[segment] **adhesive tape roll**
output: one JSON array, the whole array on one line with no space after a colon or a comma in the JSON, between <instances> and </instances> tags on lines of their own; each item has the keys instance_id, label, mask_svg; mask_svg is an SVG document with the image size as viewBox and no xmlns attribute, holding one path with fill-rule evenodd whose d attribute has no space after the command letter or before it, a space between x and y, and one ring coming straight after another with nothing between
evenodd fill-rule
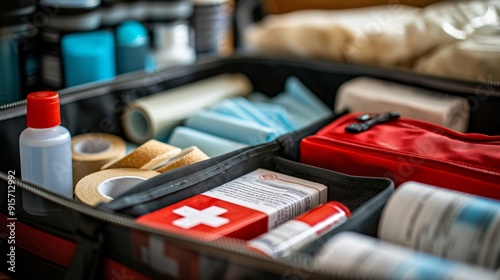
<instances>
[{"instance_id":1,"label":"adhesive tape roll","mask_svg":"<svg viewBox=\"0 0 500 280\"><path fill-rule=\"evenodd\" d=\"M252 85L248 78L241 74L223 74L209 78L171 89L165 92L141 98L132 103L125 109L123 117L123 127L128 139L137 143L143 143L149 139L156 138L168 132L173 128L199 109L210 106L227 97L248 95L252 90Z\"/></svg>"},{"instance_id":2,"label":"adhesive tape roll","mask_svg":"<svg viewBox=\"0 0 500 280\"><path fill-rule=\"evenodd\" d=\"M180 152L179 148L172 146L156 140L152 139L141 145L139 147L123 157L116 160L108 163L101 167L101 170L117 168L141 168L149 162L157 157L176 150Z\"/></svg>"},{"instance_id":3,"label":"adhesive tape roll","mask_svg":"<svg viewBox=\"0 0 500 280\"><path fill-rule=\"evenodd\" d=\"M86 133L88 134L83 134L72 137L72 157L73 179L73 184L75 187L79 180L85 176L100 170L101 166L109 162L124 156L126 151L126 145L123 139L114 135L102 133Z\"/></svg>"},{"instance_id":4,"label":"adhesive tape roll","mask_svg":"<svg viewBox=\"0 0 500 280\"><path fill-rule=\"evenodd\" d=\"M164 173L174 169L189 165L198 162L208 159L210 158L199 149L195 146L191 146L182 150L178 155L170 159L161 166L154 170L158 172Z\"/></svg>"},{"instance_id":5,"label":"adhesive tape roll","mask_svg":"<svg viewBox=\"0 0 500 280\"><path fill-rule=\"evenodd\" d=\"M160 173L154 171L129 168L118 168L116 169L102 170L83 177L77 184L75 188L75 196L78 201L89 205L94 206L102 202L108 202L130 189L139 183L160 174Z\"/></svg>"}]
</instances>

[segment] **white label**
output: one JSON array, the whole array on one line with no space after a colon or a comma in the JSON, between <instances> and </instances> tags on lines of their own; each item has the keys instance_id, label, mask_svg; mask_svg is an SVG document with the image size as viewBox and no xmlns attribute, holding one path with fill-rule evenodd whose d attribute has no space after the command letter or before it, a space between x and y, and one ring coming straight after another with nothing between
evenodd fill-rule
<instances>
[{"instance_id":1,"label":"white label","mask_svg":"<svg viewBox=\"0 0 500 280\"><path fill-rule=\"evenodd\" d=\"M204 195L222 200L239 205L268 214L268 228L270 229L282 224L319 205L326 202L327 196L327 188L325 185L263 169L258 169L254 171L218 187L204 193Z\"/></svg>"},{"instance_id":2,"label":"white label","mask_svg":"<svg viewBox=\"0 0 500 280\"><path fill-rule=\"evenodd\" d=\"M260 236L253 240L249 241L249 245L260 250L270 256L284 256L296 249L300 248L304 244L306 244L314 240L317 236L316 232L312 228L311 226L301 221L290 220L274 230Z\"/></svg>"},{"instance_id":3,"label":"white label","mask_svg":"<svg viewBox=\"0 0 500 280\"><path fill-rule=\"evenodd\" d=\"M400 186L388 203L383 212L379 229L379 237L384 240L443 257L478 265L488 268L496 269L499 265L500 255L500 208L500 201L493 200L417 183L411 182Z\"/></svg>"},{"instance_id":4,"label":"white label","mask_svg":"<svg viewBox=\"0 0 500 280\"><path fill-rule=\"evenodd\" d=\"M348 220L345 213L339 208L339 212L324 218L325 219L312 226L298 219L289 221L278 227L248 242L250 246L256 248L269 255L275 257L285 257L294 252L301 249L304 246L312 242L325 232L325 229L331 228ZM304 214L303 219L309 214Z\"/></svg>"}]
</instances>

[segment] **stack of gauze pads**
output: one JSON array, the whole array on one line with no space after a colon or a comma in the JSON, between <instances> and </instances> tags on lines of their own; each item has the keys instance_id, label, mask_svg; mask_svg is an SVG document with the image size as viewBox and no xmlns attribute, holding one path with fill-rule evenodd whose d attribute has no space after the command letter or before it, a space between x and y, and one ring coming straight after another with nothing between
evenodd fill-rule
<instances>
[{"instance_id":1,"label":"stack of gauze pads","mask_svg":"<svg viewBox=\"0 0 500 280\"><path fill-rule=\"evenodd\" d=\"M247 97L239 96L227 98L207 108L202 109L189 116L182 124L174 129L168 140L169 144L180 147L196 146L212 157L216 156L248 146L260 144L275 140L279 136L300 129L330 115L332 111L295 77L291 77L286 80L285 90L276 96L271 98L259 93L254 93Z\"/></svg>"}]
</instances>

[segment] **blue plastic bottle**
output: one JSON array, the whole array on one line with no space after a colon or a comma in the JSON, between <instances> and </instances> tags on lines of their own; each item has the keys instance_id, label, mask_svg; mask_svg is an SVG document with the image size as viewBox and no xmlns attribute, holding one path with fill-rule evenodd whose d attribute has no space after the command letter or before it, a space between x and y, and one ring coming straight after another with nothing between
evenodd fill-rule
<instances>
[{"instance_id":1,"label":"blue plastic bottle","mask_svg":"<svg viewBox=\"0 0 500 280\"><path fill-rule=\"evenodd\" d=\"M21 177L24 180L35 184L61 196L71 199L73 198L72 165L71 152L71 136L69 132L65 127L61 126L59 97L56 92L34 92L27 96L27 128L21 133L19 141L20 145ZM50 212L50 205L47 205L44 200L28 192L23 192L23 209L31 214L44 215Z\"/></svg>"}]
</instances>

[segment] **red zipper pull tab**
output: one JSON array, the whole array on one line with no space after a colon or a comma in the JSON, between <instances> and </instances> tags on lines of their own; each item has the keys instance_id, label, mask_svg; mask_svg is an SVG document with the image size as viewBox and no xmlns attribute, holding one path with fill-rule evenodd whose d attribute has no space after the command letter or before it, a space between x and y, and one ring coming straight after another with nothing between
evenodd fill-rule
<instances>
[{"instance_id":1,"label":"red zipper pull tab","mask_svg":"<svg viewBox=\"0 0 500 280\"><path fill-rule=\"evenodd\" d=\"M385 112L387 113L380 114L368 120L361 123L352 123L348 125L345 129L346 133L356 134L368 130L372 127L378 124L382 123L399 118L400 114L396 112Z\"/></svg>"}]
</instances>

